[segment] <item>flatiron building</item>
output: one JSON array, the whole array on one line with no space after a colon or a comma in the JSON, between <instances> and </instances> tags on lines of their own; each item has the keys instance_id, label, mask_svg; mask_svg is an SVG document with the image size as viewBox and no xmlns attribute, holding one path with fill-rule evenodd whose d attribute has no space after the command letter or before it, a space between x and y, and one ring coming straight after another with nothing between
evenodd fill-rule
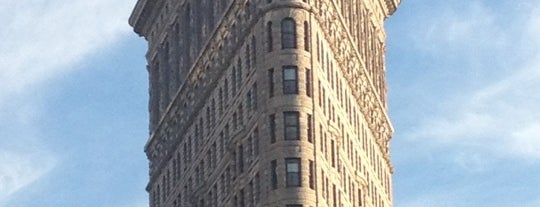
<instances>
[{"instance_id":1,"label":"flatiron building","mask_svg":"<svg viewBox=\"0 0 540 207\"><path fill-rule=\"evenodd\" d=\"M401 0L138 0L129 21L135 32L148 41L147 66L149 77L149 138L145 148L149 163L149 182L147 186L150 207L332 207L353 206L392 207L392 166L390 158L389 143L393 130L387 114L387 97L384 20L395 12Z\"/></svg>"}]
</instances>

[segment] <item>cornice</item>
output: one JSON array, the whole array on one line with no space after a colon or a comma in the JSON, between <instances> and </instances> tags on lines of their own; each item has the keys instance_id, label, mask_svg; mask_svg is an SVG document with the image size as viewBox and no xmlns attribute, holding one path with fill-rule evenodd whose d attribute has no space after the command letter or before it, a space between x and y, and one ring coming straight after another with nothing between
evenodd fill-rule
<instances>
[{"instance_id":1,"label":"cornice","mask_svg":"<svg viewBox=\"0 0 540 207\"><path fill-rule=\"evenodd\" d=\"M402 0L384 0L385 6L386 4L386 9L385 9L387 13L386 12L386 17L388 17L392 15L397 9L401 1Z\"/></svg>"},{"instance_id":2,"label":"cornice","mask_svg":"<svg viewBox=\"0 0 540 207\"><path fill-rule=\"evenodd\" d=\"M141 36L145 36L143 29L148 23L151 17L151 12L154 8L156 3L155 2L157 1L149 0L138 0L129 19L129 24L133 27L135 32Z\"/></svg>"}]
</instances>

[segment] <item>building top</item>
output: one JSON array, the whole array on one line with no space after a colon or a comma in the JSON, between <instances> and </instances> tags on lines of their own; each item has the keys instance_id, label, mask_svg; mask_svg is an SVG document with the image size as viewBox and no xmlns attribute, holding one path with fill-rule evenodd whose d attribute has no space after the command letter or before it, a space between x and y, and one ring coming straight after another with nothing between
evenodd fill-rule
<instances>
[{"instance_id":1,"label":"building top","mask_svg":"<svg viewBox=\"0 0 540 207\"><path fill-rule=\"evenodd\" d=\"M401 0L385 0L386 6L388 10L387 17L392 15L397 9L398 5L399 5Z\"/></svg>"},{"instance_id":2,"label":"building top","mask_svg":"<svg viewBox=\"0 0 540 207\"><path fill-rule=\"evenodd\" d=\"M144 22L150 20L151 10L155 8L156 2L157 1L149 0L138 0L129 19L129 24L133 27L135 32L140 35L144 37L143 28L144 26L146 22Z\"/></svg>"}]
</instances>

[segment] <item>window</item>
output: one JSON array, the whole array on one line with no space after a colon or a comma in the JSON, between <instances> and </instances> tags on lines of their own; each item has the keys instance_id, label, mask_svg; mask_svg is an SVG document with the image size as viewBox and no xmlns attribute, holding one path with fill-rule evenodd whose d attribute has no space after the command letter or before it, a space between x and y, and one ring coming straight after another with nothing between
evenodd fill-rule
<instances>
[{"instance_id":1,"label":"window","mask_svg":"<svg viewBox=\"0 0 540 207\"><path fill-rule=\"evenodd\" d=\"M273 50L273 44L272 27L272 22L268 22L267 25L267 50L268 52L272 52Z\"/></svg>"},{"instance_id":2,"label":"window","mask_svg":"<svg viewBox=\"0 0 540 207\"><path fill-rule=\"evenodd\" d=\"M245 58L246 65L246 69L248 72L246 72L246 76L248 76L249 75L249 71L252 66L251 65L251 54L252 54L250 50L251 48L252 47L248 44L247 43L245 50L245 54L246 60Z\"/></svg>"},{"instance_id":3,"label":"window","mask_svg":"<svg viewBox=\"0 0 540 207\"><path fill-rule=\"evenodd\" d=\"M233 121L233 126L232 126L235 131L238 127L238 117L237 113L233 113L233 118L232 123Z\"/></svg>"},{"instance_id":4,"label":"window","mask_svg":"<svg viewBox=\"0 0 540 207\"><path fill-rule=\"evenodd\" d=\"M247 109L251 110L255 110L257 107L257 85L256 83L252 86L251 90L248 91L246 95L246 99Z\"/></svg>"},{"instance_id":5,"label":"window","mask_svg":"<svg viewBox=\"0 0 540 207\"><path fill-rule=\"evenodd\" d=\"M335 168L336 166L336 160L335 149L335 145L334 140L331 140L331 166Z\"/></svg>"},{"instance_id":6,"label":"window","mask_svg":"<svg viewBox=\"0 0 540 207\"><path fill-rule=\"evenodd\" d=\"M297 67L295 66L287 66L283 67L283 93L286 94L298 94L297 74Z\"/></svg>"},{"instance_id":7,"label":"window","mask_svg":"<svg viewBox=\"0 0 540 207\"><path fill-rule=\"evenodd\" d=\"M270 69L269 68L268 73L269 89L269 97L273 97L274 95L274 69L272 69L274 68Z\"/></svg>"},{"instance_id":8,"label":"window","mask_svg":"<svg viewBox=\"0 0 540 207\"><path fill-rule=\"evenodd\" d=\"M310 49L310 34L309 25L307 21L305 21L304 24L304 49L305 51L309 51Z\"/></svg>"},{"instance_id":9,"label":"window","mask_svg":"<svg viewBox=\"0 0 540 207\"><path fill-rule=\"evenodd\" d=\"M315 173L314 168L315 170L314 166L314 162L311 160L309 160L309 188L314 189L315 189L315 184L314 184L315 182L314 171Z\"/></svg>"},{"instance_id":10,"label":"window","mask_svg":"<svg viewBox=\"0 0 540 207\"><path fill-rule=\"evenodd\" d=\"M223 90L220 86L219 91L219 98L218 96L219 102L219 114L222 114L223 112L223 105L224 101L223 96Z\"/></svg>"},{"instance_id":11,"label":"window","mask_svg":"<svg viewBox=\"0 0 540 207\"><path fill-rule=\"evenodd\" d=\"M359 206L363 206L363 201L362 197L363 199L362 191L359 187L357 190L358 192L357 191L358 196L357 194L358 198L358 204Z\"/></svg>"},{"instance_id":12,"label":"window","mask_svg":"<svg viewBox=\"0 0 540 207\"><path fill-rule=\"evenodd\" d=\"M257 156L258 156L259 152L259 135L258 128L255 128L253 135L254 141L254 148L253 146L254 151L254 155Z\"/></svg>"},{"instance_id":13,"label":"window","mask_svg":"<svg viewBox=\"0 0 540 207\"><path fill-rule=\"evenodd\" d=\"M312 116L313 115L309 114L307 116L307 138L308 142L313 143L313 125Z\"/></svg>"},{"instance_id":14,"label":"window","mask_svg":"<svg viewBox=\"0 0 540 207\"><path fill-rule=\"evenodd\" d=\"M238 107L238 117L239 125L242 126L244 125L243 118L244 120L243 106L241 103Z\"/></svg>"},{"instance_id":15,"label":"window","mask_svg":"<svg viewBox=\"0 0 540 207\"><path fill-rule=\"evenodd\" d=\"M245 207L245 194L243 189L241 190L240 191L240 196L239 194L240 200L239 198L240 205L238 206L242 207Z\"/></svg>"},{"instance_id":16,"label":"window","mask_svg":"<svg viewBox=\"0 0 540 207\"><path fill-rule=\"evenodd\" d=\"M285 112L283 113L284 117L284 130L285 140L299 140L299 113L297 112Z\"/></svg>"},{"instance_id":17,"label":"window","mask_svg":"<svg viewBox=\"0 0 540 207\"><path fill-rule=\"evenodd\" d=\"M272 160L271 163L271 185L272 189L277 189L277 171L276 173L277 164L276 160Z\"/></svg>"},{"instance_id":18,"label":"window","mask_svg":"<svg viewBox=\"0 0 540 207\"><path fill-rule=\"evenodd\" d=\"M312 92L311 79L311 71L310 69L306 69L305 73L306 77L306 95L309 97L311 97Z\"/></svg>"},{"instance_id":19,"label":"window","mask_svg":"<svg viewBox=\"0 0 540 207\"><path fill-rule=\"evenodd\" d=\"M228 102L229 88L228 79L225 79L224 84L224 101L225 103Z\"/></svg>"},{"instance_id":20,"label":"window","mask_svg":"<svg viewBox=\"0 0 540 207\"><path fill-rule=\"evenodd\" d=\"M286 183L287 187L296 187L301 186L301 178L300 180L301 174L301 169L300 171L301 166L300 162L300 158L287 158L285 159L286 163Z\"/></svg>"},{"instance_id":21,"label":"window","mask_svg":"<svg viewBox=\"0 0 540 207\"><path fill-rule=\"evenodd\" d=\"M255 36L252 36L251 41L251 48L252 46L251 52L253 53L252 56L252 61L254 68L256 63L257 63L256 58L257 54L256 53L257 51L256 40Z\"/></svg>"},{"instance_id":22,"label":"window","mask_svg":"<svg viewBox=\"0 0 540 207\"><path fill-rule=\"evenodd\" d=\"M275 137L276 137L275 131L276 127L275 120L275 115L273 114L269 116L270 128L270 139L271 143L275 143L276 139Z\"/></svg>"},{"instance_id":23,"label":"window","mask_svg":"<svg viewBox=\"0 0 540 207\"><path fill-rule=\"evenodd\" d=\"M239 91L242 85L242 61L240 57L237 61L237 66L238 68L236 76L237 74L237 88Z\"/></svg>"},{"instance_id":24,"label":"window","mask_svg":"<svg viewBox=\"0 0 540 207\"><path fill-rule=\"evenodd\" d=\"M238 83L237 84L238 80L238 79L236 67L233 67L232 70L231 77L232 81L231 85L232 83L232 97L236 96L236 94Z\"/></svg>"},{"instance_id":25,"label":"window","mask_svg":"<svg viewBox=\"0 0 540 207\"><path fill-rule=\"evenodd\" d=\"M244 150L243 145L240 145L238 149L238 159L239 173L243 173L244 171L244 155L243 157Z\"/></svg>"},{"instance_id":26,"label":"window","mask_svg":"<svg viewBox=\"0 0 540 207\"><path fill-rule=\"evenodd\" d=\"M246 106L248 110L252 110L252 92L251 90L247 92L246 97Z\"/></svg>"},{"instance_id":27,"label":"window","mask_svg":"<svg viewBox=\"0 0 540 207\"><path fill-rule=\"evenodd\" d=\"M207 106L206 109L206 124L207 122L206 126L207 130L205 131L209 132L210 131L212 122L210 121L212 120L211 117L211 111L210 106Z\"/></svg>"},{"instance_id":28,"label":"window","mask_svg":"<svg viewBox=\"0 0 540 207\"><path fill-rule=\"evenodd\" d=\"M258 97L257 96L258 92L258 88L256 83L255 82L252 88L252 105L253 109L257 109L258 103L258 99L257 101Z\"/></svg>"},{"instance_id":29,"label":"window","mask_svg":"<svg viewBox=\"0 0 540 207\"><path fill-rule=\"evenodd\" d=\"M281 37L282 49L286 49L295 48L297 47L296 40L296 25L293 18L286 18L282 20L281 25Z\"/></svg>"}]
</instances>

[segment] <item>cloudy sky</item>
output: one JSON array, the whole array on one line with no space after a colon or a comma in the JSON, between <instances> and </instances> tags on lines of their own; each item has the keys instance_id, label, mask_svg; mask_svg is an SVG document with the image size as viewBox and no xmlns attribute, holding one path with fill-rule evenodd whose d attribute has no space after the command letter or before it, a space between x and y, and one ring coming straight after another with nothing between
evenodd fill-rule
<instances>
[{"instance_id":1,"label":"cloudy sky","mask_svg":"<svg viewBox=\"0 0 540 207\"><path fill-rule=\"evenodd\" d=\"M540 93L540 0L403 0L399 10L387 22L388 45L387 64L389 84L390 115L396 131L392 141L392 155L395 168L394 185L395 207L449 206L453 207L489 206L494 207L510 206L533 207L540 206ZM0 6L0 73L0 207L146 207L147 164L142 150L147 138L147 81L144 56L146 48L144 40L133 33L126 21L136 0L3 0Z\"/></svg>"}]
</instances>

